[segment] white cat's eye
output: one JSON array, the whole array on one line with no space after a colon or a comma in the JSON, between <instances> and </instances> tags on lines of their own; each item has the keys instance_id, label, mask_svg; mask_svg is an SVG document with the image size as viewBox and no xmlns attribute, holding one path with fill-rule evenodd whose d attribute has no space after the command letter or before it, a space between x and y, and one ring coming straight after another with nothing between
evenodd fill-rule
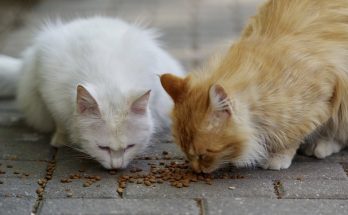
<instances>
[{"instance_id":1,"label":"white cat's eye","mask_svg":"<svg viewBox=\"0 0 348 215\"><path fill-rule=\"evenodd\" d=\"M127 146L125 150L129 149L135 146L135 144L131 144Z\"/></svg>"},{"instance_id":2,"label":"white cat's eye","mask_svg":"<svg viewBox=\"0 0 348 215\"><path fill-rule=\"evenodd\" d=\"M99 149L106 151L110 151L111 150L110 147L106 146L102 146L98 145Z\"/></svg>"}]
</instances>

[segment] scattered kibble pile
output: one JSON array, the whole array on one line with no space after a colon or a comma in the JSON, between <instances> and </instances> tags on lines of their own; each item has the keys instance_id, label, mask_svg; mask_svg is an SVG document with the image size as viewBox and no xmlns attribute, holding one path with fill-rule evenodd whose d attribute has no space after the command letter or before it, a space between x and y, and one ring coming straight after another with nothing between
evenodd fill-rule
<instances>
[{"instance_id":1,"label":"scattered kibble pile","mask_svg":"<svg viewBox=\"0 0 348 215\"><path fill-rule=\"evenodd\" d=\"M84 173L85 171L84 169L80 169L79 172L80 173L77 173L69 175L69 177L65 178L63 178L59 181L62 183L70 183L74 180L77 180L86 179L84 183L81 185L84 187L89 187L96 182L101 180L101 177L96 175L89 175ZM73 195L72 191L69 189L67 189L65 190L67 194L65 195L68 197L72 197ZM98 185L97 186L98 188Z\"/></svg>"},{"instance_id":2,"label":"scattered kibble pile","mask_svg":"<svg viewBox=\"0 0 348 215\"><path fill-rule=\"evenodd\" d=\"M88 179L83 183L83 187L88 187L92 185L94 183L101 180L101 178L100 176L92 175L94 176L90 175L77 173L75 174L71 174L68 178L64 178L60 180L62 184L63 183L69 183L71 182L75 179ZM79 170L79 172L84 172L84 170Z\"/></svg>"},{"instance_id":3,"label":"scattered kibble pile","mask_svg":"<svg viewBox=\"0 0 348 215\"><path fill-rule=\"evenodd\" d=\"M38 180L39 187L36 191L39 200L42 200L44 191L44 189L48 181L52 179L52 175L55 169L55 162L53 161L51 162L49 162L46 170L46 174L45 178L43 178Z\"/></svg>"},{"instance_id":4,"label":"scattered kibble pile","mask_svg":"<svg viewBox=\"0 0 348 215\"><path fill-rule=\"evenodd\" d=\"M130 174L120 176L118 180L119 186L117 192L122 195L128 183L142 184L146 186L155 186L155 184L161 184L167 182L172 186L178 188L189 187L191 183L194 183L199 181L211 185L214 179L242 179L246 177L238 174L236 175L230 175L226 173L218 175L219 174L198 174L192 171L187 161L183 162L177 162L173 161L167 164L164 162L159 162L159 164L149 163L147 164L150 166L150 170L147 174L143 174L141 169L137 168L130 170Z\"/></svg>"},{"instance_id":5,"label":"scattered kibble pile","mask_svg":"<svg viewBox=\"0 0 348 215\"><path fill-rule=\"evenodd\" d=\"M0 163L0 175L11 174L9 169L15 169L14 166L9 164L5 166L1 166L3 165ZM30 176L30 174L25 172L21 172L17 170L13 170L12 173L13 174L20 178L24 178ZM4 182L0 180L0 184L4 184ZM1 168L2 167L6 169L6 171Z\"/></svg>"}]
</instances>

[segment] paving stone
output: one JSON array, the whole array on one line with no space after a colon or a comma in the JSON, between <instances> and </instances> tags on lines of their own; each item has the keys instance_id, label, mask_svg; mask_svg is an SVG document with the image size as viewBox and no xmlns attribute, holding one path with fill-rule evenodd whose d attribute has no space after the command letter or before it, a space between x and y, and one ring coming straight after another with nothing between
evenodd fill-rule
<instances>
[{"instance_id":1,"label":"paving stone","mask_svg":"<svg viewBox=\"0 0 348 215\"><path fill-rule=\"evenodd\" d=\"M56 163L55 171L54 171L52 180L49 181L45 189L45 198L65 198L70 191L73 195L72 198L81 198L79 197L88 198L120 198L116 191L118 185L117 178L122 174L128 174L130 169L136 166L141 166L140 163L144 163L143 168L148 168L145 162L135 161L130 164L128 169L124 170L117 170L115 174L110 174L108 170L104 169L99 163L89 160L74 158L76 159L62 160L58 160ZM92 184L91 186L87 187L83 185L87 180L84 176L100 176L101 180ZM61 179L66 179L75 174L78 174L82 177L79 179L72 179L72 182L68 183L61 183Z\"/></svg>"},{"instance_id":2,"label":"paving stone","mask_svg":"<svg viewBox=\"0 0 348 215\"><path fill-rule=\"evenodd\" d=\"M26 128L0 128L0 159L25 160L31 160L35 161L40 160L50 160L52 155L52 149L49 144L50 138L49 136L41 134Z\"/></svg>"},{"instance_id":3,"label":"paving stone","mask_svg":"<svg viewBox=\"0 0 348 215\"><path fill-rule=\"evenodd\" d=\"M348 180L318 180L313 179L309 180L281 180L285 192L282 198L292 198L296 199L301 198L308 198L315 199L313 198L324 199L348 199Z\"/></svg>"},{"instance_id":4,"label":"paving stone","mask_svg":"<svg viewBox=\"0 0 348 215\"><path fill-rule=\"evenodd\" d=\"M46 199L43 203L42 207L39 211L39 214L171 214L185 214L189 215L194 214L200 214L196 201L192 200L174 199L146 199L142 200L132 199L123 200L119 199Z\"/></svg>"},{"instance_id":5,"label":"paving stone","mask_svg":"<svg viewBox=\"0 0 348 215\"><path fill-rule=\"evenodd\" d=\"M34 161L20 161L4 160L0 160L0 170L6 173L0 175L0 179L3 178L21 178L32 179L35 181L40 178L44 177L46 173L47 163L47 162L40 161L42 162Z\"/></svg>"},{"instance_id":6,"label":"paving stone","mask_svg":"<svg viewBox=\"0 0 348 215\"><path fill-rule=\"evenodd\" d=\"M283 179L295 179L299 177L306 179L342 179L346 181L347 177L341 165L337 163L332 163L320 161L319 160L316 162L298 162L291 165L289 169L277 171L269 170L264 170L259 168L251 169L246 168L242 169L231 168L226 170L233 174L234 173L238 173L248 178L261 179L270 179L274 180Z\"/></svg>"},{"instance_id":7,"label":"paving stone","mask_svg":"<svg viewBox=\"0 0 348 215\"><path fill-rule=\"evenodd\" d=\"M324 159L318 159L312 156L311 157L302 155L297 155L294 159L295 162L316 162L320 161L325 162L336 162L340 163L345 162L348 160L348 148L346 148L338 153L332 154L334 155L329 156Z\"/></svg>"},{"instance_id":8,"label":"paving stone","mask_svg":"<svg viewBox=\"0 0 348 215\"><path fill-rule=\"evenodd\" d=\"M149 171L149 167L148 162L159 162L160 161L152 161L150 160L147 162L142 160L135 160L130 163L126 169L114 170L117 173L114 175L110 175L109 170L104 168L97 162L93 160L83 159L82 157L78 157L68 156L66 160L62 155L59 159L57 159L56 165L54 173L54 176L65 177L63 176L68 176L71 174L79 173L79 170L84 170L83 174L96 174L106 178L118 176L122 174L128 174L130 169L135 168L140 168L145 171ZM66 152L75 153L74 151L65 149ZM61 152L60 148L57 153ZM78 155L77 153L73 155ZM64 154L62 153L58 155Z\"/></svg>"},{"instance_id":9,"label":"paving stone","mask_svg":"<svg viewBox=\"0 0 348 215\"><path fill-rule=\"evenodd\" d=\"M177 188L173 187L166 183L162 184L156 184L155 186L147 187L143 185L135 184L128 184L124 194L124 198L192 198L200 198L217 197L221 198L230 197L261 197L276 198L274 193L272 181L268 180L263 180L259 179L255 180L251 179L231 180L225 180L218 179L213 181L213 185L208 185L203 182L191 183L190 187L186 188ZM233 190L228 188L232 186L236 188Z\"/></svg>"},{"instance_id":10,"label":"paving stone","mask_svg":"<svg viewBox=\"0 0 348 215\"><path fill-rule=\"evenodd\" d=\"M84 179L83 180L79 179L75 179L69 183L61 183L60 178L54 178L49 181L45 189L44 198L68 198L70 193L72 198L120 198L116 191L117 187L117 179L107 178L103 178L99 181L94 183L88 187L84 187L84 183L88 180Z\"/></svg>"},{"instance_id":11,"label":"paving stone","mask_svg":"<svg viewBox=\"0 0 348 215\"><path fill-rule=\"evenodd\" d=\"M32 178L1 178L0 181L4 182L0 185L0 197L29 197L36 198L36 190L38 187L37 180L33 180Z\"/></svg>"},{"instance_id":12,"label":"paving stone","mask_svg":"<svg viewBox=\"0 0 348 215\"><path fill-rule=\"evenodd\" d=\"M153 159L157 158L162 159L164 158L163 151L168 152L168 156L173 160L180 160L185 159L185 157L179 148L175 143L158 143L153 145L152 145L146 149L146 151L138 156L137 155L137 159L144 159L145 157L149 157Z\"/></svg>"},{"instance_id":13,"label":"paving stone","mask_svg":"<svg viewBox=\"0 0 348 215\"><path fill-rule=\"evenodd\" d=\"M138 21L140 21L146 23L151 23L154 21L154 17L156 16L158 7L156 6L159 0L149 0L145 1L141 0L134 0L130 1L127 1L127 3L120 3L117 15L122 18L133 22Z\"/></svg>"},{"instance_id":14,"label":"paving stone","mask_svg":"<svg viewBox=\"0 0 348 215\"><path fill-rule=\"evenodd\" d=\"M5 112L0 112L0 127L26 127L25 121L23 115L17 112L13 111L9 111Z\"/></svg>"},{"instance_id":15,"label":"paving stone","mask_svg":"<svg viewBox=\"0 0 348 215\"><path fill-rule=\"evenodd\" d=\"M32 209L33 204L34 206L35 200L34 198L22 198L4 197L0 197L0 202L1 214L4 215L25 215L29 214Z\"/></svg>"},{"instance_id":16,"label":"paving stone","mask_svg":"<svg viewBox=\"0 0 348 215\"><path fill-rule=\"evenodd\" d=\"M48 18L54 19L58 16L64 20L69 20L78 17L83 17L97 15L106 15L105 11L113 11L116 16L118 9L120 5L121 0L103 0L96 3L92 0L74 1L63 0L58 2L53 0L46 0L37 6L38 7L33 8L33 13L31 18L37 20L41 20L44 18Z\"/></svg>"},{"instance_id":17,"label":"paving stone","mask_svg":"<svg viewBox=\"0 0 348 215\"><path fill-rule=\"evenodd\" d=\"M312 200L308 199L294 200L279 200L259 198L258 199L250 198L225 198L223 199L219 198L214 199L206 199L206 208L207 214L216 215L242 214L255 215L267 215L272 214L287 215L291 215L295 214L300 215L329 215L333 214L342 215L348 213L348 200Z\"/></svg>"},{"instance_id":18,"label":"paving stone","mask_svg":"<svg viewBox=\"0 0 348 215\"><path fill-rule=\"evenodd\" d=\"M16 101L13 99L2 99L1 97L0 102L0 108L1 114L3 111L8 112L16 112L18 111L16 105Z\"/></svg>"}]
</instances>

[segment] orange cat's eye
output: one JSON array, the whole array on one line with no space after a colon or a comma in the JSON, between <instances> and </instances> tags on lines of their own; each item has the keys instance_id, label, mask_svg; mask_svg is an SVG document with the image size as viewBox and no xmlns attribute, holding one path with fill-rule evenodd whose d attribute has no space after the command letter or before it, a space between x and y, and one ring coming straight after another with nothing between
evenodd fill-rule
<instances>
[{"instance_id":1,"label":"orange cat's eye","mask_svg":"<svg viewBox=\"0 0 348 215\"><path fill-rule=\"evenodd\" d=\"M215 150L211 149L207 149L206 151L212 153L219 153L224 149Z\"/></svg>"}]
</instances>

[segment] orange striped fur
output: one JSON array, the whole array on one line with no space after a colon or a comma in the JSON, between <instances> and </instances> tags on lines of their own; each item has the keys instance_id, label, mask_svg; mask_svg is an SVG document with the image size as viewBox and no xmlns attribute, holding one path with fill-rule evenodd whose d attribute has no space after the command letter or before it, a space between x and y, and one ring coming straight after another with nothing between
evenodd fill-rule
<instances>
[{"instance_id":1,"label":"orange striped fur","mask_svg":"<svg viewBox=\"0 0 348 215\"><path fill-rule=\"evenodd\" d=\"M224 56L205 69L193 72L184 79L168 74L162 75L161 84L176 103L172 112L174 141L183 149L196 172L211 172L224 163L231 163L237 166L259 165L268 169L283 169L288 168L295 153L299 146L306 141L311 146L307 153L322 158L345 147L348 137L348 0L271 0L262 6L256 16L252 17L238 41L234 43Z\"/></svg>"}]
</instances>

